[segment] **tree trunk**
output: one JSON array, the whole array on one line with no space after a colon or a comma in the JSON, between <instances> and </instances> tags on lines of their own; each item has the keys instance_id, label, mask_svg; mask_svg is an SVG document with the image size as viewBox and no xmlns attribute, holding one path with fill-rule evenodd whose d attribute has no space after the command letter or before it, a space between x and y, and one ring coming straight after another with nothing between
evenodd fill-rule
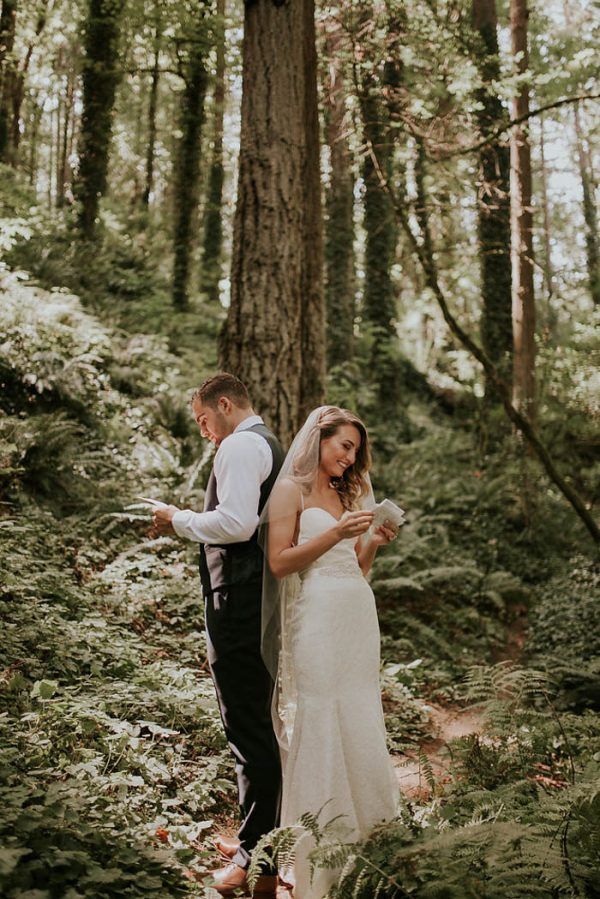
<instances>
[{"instance_id":1,"label":"tree trunk","mask_svg":"<svg viewBox=\"0 0 600 899\"><path fill-rule=\"evenodd\" d=\"M322 252L313 0L282 4L276 0L257 0L246 4L243 58L243 90L238 195L234 224L230 308L221 339L221 363L247 383L257 409L265 415L284 443L288 443L300 424L305 408L322 402L324 379L324 321L322 287Z\"/></svg>"},{"instance_id":2,"label":"tree trunk","mask_svg":"<svg viewBox=\"0 0 600 899\"><path fill-rule=\"evenodd\" d=\"M531 186L531 160L527 124L513 126L511 134L511 244L512 270L512 307L514 350L513 379L513 404L532 422L535 418L535 307L534 303ZM518 73L526 73L528 66L528 42L527 37L528 19L527 0L510 0L510 20L512 52L514 57L519 54L516 66ZM512 110L513 120L529 114L529 93L527 85L523 83L513 101Z\"/></svg>"},{"instance_id":3,"label":"tree trunk","mask_svg":"<svg viewBox=\"0 0 600 899\"><path fill-rule=\"evenodd\" d=\"M547 302L546 327L550 336L554 330L556 325L555 314L552 305L552 301L554 294L554 272L553 267L550 234L551 230L550 223L550 212L548 194L548 181L545 150L544 118L542 114L539 119L540 125L540 155L541 159L540 180L542 199L543 226L544 262L543 268Z\"/></svg>"},{"instance_id":4,"label":"tree trunk","mask_svg":"<svg viewBox=\"0 0 600 899\"><path fill-rule=\"evenodd\" d=\"M145 138L145 85L143 79L140 79L139 93L132 102L136 105L129 111L132 152L135 159L140 159L143 153ZM131 215L135 217L136 213L142 205L142 198L144 182L137 164L133 169L132 187L129 205Z\"/></svg>"},{"instance_id":5,"label":"tree trunk","mask_svg":"<svg viewBox=\"0 0 600 899\"><path fill-rule=\"evenodd\" d=\"M48 172L47 177L47 196L49 209L52 209L54 205L53 190L53 182L55 166L54 155L54 126L55 112L53 108L50 111L49 136Z\"/></svg>"},{"instance_id":6,"label":"tree trunk","mask_svg":"<svg viewBox=\"0 0 600 899\"><path fill-rule=\"evenodd\" d=\"M181 95L180 116L180 128L182 133L177 152L174 174L175 229L174 238L173 301L175 308L181 311L187 309L189 304L188 291L191 255L193 244L194 219L198 204L201 142L201 134L204 121L204 104L207 86L207 74L205 66L206 43L205 30L205 15L208 7L203 3L196 12L197 17L183 73L185 85Z\"/></svg>"},{"instance_id":7,"label":"tree trunk","mask_svg":"<svg viewBox=\"0 0 600 899\"><path fill-rule=\"evenodd\" d=\"M18 5L17 0L3 0L0 15L0 162L8 162L10 155L9 151L14 83L16 70L13 53Z\"/></svg>"},{"instance_id":8,"label":"tree trunk","mask_svg":"<svg viewBox=\"0 0 600 899\"><path fill-rule=\"evenodd\" d=\"M148 208L153 187L154 177L154 165L157 129L156 119L158 92L160 73L160 30L157 24L154 39L154 58L148 112L148 142L146 155L145 184L142 196L142 206L146 209Z\"/></svg>"},{"instance_id":9,"label":"tree trunk","mask_svg":"<svg viewBox=\"0 0 600 899\"><path fill-rule=\"evenodd\" d=\"M482 305L481 335L484 351L509 381L513 343L512 332L511 266L510 249L510 150L500 136L483 145L479 151L478 194L478 238L481 273ZM480 52L476 59L483 85L476 93L479 108L476 115L482 139L486 139L507 117L499 96L494 92L493 83L500 80L499 52L497 34L496 0L472 0L473 24L481 39ZM490 382L486 377L486 400L499 402Z\"/></svg>"},{"instance_id":10,"label":"tree trunk","mask_svg":"<svg viewBox=\"0 0 600 899\"><path fill-rule=\"evenodd\" d=\"M595 199L594 181L590 156L586 151L581 125L579 105L577 102L573 108L577 155L580 178L582 187L584 220L586 228L585 235L589 291L595 306L600 302L600 251L597 214ZM563 5L566 25L571 25L572 21L569 0L564 0Z\"/></svg>"},{"instance_id":11,"label":"tree trunk","mask_svg":"<svg viewBox=\"0 0 600 899\"><path fill-rule=\"evenodd\" d=\"M66 187L71 178L71 172L69 164L69 138L72 131L72 122L74 114L74 110L73 106L74 102L75 82L73 73L69 70L67 74L67 87L65 105L65 116L63 124L63 128L61 154L60 177L58 197L58 205L63 207L66 197Z\"/></svg>"},{"instance_id":12,"label":"tree trunk","mask_svg":"<svg viewBox=\"0 0 600 899\"><path fill-rule=\"evenodd\" d=\"M38 159L38 139L43 110L42 106L34 95L31 100L32 107L29 122L29 149L28 176L29 184L35 188L37 179Z\"/></svg>"},{"instance_id":13,"label":"tree trunk","mask_svg":"<svg viewBox=\"0 0 600 899\"><path fill-rule=\"evenodd\" d=\"M589 291L595 305L600 304L600 251L597 213L595 201L593 179L590 173L590 165L583 138L580 117L579 105L575 104L573 111L577 146L577 154L583 197L583 210L585 225L585 236Z\"/></svg>"},{"instance_id":14,"label":"tree trunk","mask_svg":"<svg viewBox=\"0 0 600 899\"><path fill-rule=\"evenodd\" d=\"M64 99L58 94L57 98L56 119L56 136L55 159L55 175L56 191L55 202L57 207L60 207L64 188L62 176L62 152L63 146L62 142L63 130L63 123L66 119Z\"/></svg>"},{"instance_id":15,"label":"tree trunk","mask_svg":"<svg viewBox=\"0 0 600 899\"><path fill-rule=\"evenodd\" d=\"M395 294L391 271L395 258L397 235L396 223L390 197L382 187L372 154L366 153L363 164L365 249L365 275L363 299L363 319L372 328L373 338L371 375L377 389L378 397L384 408L398 407L400 385L395 363L397 337L395 324L396 312ZM393 140L389 132L389 108L379 99L386 84L385 77L377 78L371 70L364 69L360 87L360 108L365 142L373 148L387 181L392 180ZM371 9L363 11L360 22L369 21Z\"/></svg>"},{"instance_id":16,"label":"tree trunk","mask_svg":"<svg viewBox=\"0 0 600 899\"><path fill-rule=\"evenodd\" d=\"M301 420L305 418L312 409L324 402L325 393L326 357L324 289L323 213L321 199L320 150L320 133L317 84L318 70L315 28L315 0L304 0L303 37L303 92L306 158L303 178L304 184L303 202L304 220L304 264L302 269L301 296L301 315L302 363L300 405Z\"/></svg>"},{"instance_id":17,"label":"tree trunk","mask_svg":"<svg viewBox=\"0 0 600 899\"><path fill-rule=\"evenodd\" d=\"M327 64L324 82L326 137L330 152L330 181L326 196L326 208L327 212L325 254L327 278L326 286L327 332L327 360L329 366L339 365L352 358L355 309L354 222L354 178L352 158L348 141L348 126L343 67L340 59L343 33L342 27L334 18L326 22L324 38Z\"/></svg>"},{"instance_id":18,"label":"tree trunk","mask_svg":"<svg viewBox=\"0 0 600 899\"><path fill-rule=\"evenodd\" d=\"M90 239L94 236L99 209L99 201L106 191L108 166L114 104L116 89L121 77L120 62L118 51L121 16L125 0L90 0L84 36L83 87L83 107L80 136L79 168L76 186L76 195L81 205L79 216L79 226L84 237Z\"/></svg>"},{"instance_id":19,"label":"tree trunk","mask_svg":"<svg viewBox=\"0 0 600 899\"><path fill-rule=\"evenodd\" d=\"M217 21L218 32L214 92L213 143L205 210L203 247L201 277L201 288L206 294L209 301L217 303L219 299L219 282L221 278L223 233L222 222L222 198L224 178L223 153L223 131L225 96L225 0L217 0Z\"/></svg>"},{"instance_id":20,"label":"tree trunk","mask_svg":"<svg viewBox=\"0 0 600 899\"><path fill-rule=\"evenodd\" d=\"M39 8L33 39L29 43L22 63L14 65L11 79L12 85L10 92L11 96L10 102L11 108L7 152L6 150L7 161L16 166L17 162L21 137L21 112L25 94L26 79L34 49L37 41L46 24L47 16L48 0Z\"/></svg>"}]
</instances>

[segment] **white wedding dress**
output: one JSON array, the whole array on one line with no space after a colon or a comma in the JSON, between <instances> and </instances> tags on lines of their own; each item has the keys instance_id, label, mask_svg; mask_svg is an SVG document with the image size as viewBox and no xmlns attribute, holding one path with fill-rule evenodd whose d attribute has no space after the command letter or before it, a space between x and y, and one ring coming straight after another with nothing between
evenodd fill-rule
<instances>
[{"instance_id":1,"label":"white wedding dress","mask_svg":"<svg viewBox=\"0 0 600 899\"><path fill-rule=\"evenodd\" d=\"M364 838L377 823L394 818L398 811L399 789L387 748L379 679L380 657L380 634L373 592L358 566L354 538L342 540L300 573L301 587L289 619L289 643L295 677L296 705L290 744L284 763L281 826L292 826L306 811L315 814L325 805L319 820L322 825L339 815L337 836L347 842ZM297 843L294 869L295 899L323 899L340 871L318 868L311 883L308 855L315 842L309 833ZM308 541L332 526L334 516L322 507L308 507L301 512L297 545Z\"/></svg>"}]
</instances>

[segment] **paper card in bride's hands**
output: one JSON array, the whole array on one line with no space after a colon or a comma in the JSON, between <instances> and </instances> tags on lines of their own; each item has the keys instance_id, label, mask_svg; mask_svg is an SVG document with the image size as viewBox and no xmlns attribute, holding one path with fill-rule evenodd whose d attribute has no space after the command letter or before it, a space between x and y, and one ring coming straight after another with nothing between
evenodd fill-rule
<instances>
[{"instance_id":1,"label":"paper card in bride's hands","mask_svg":"<svg viewBox=\"0 0 600 899\"><path fill-rule=\"evenodd\" d=\"M384 499L373 507L374 517L371 527L374 529L383 525L389 527L395 530L403 526L406 522L404 510L388 499Z\"/></svg>"}]
</instances>

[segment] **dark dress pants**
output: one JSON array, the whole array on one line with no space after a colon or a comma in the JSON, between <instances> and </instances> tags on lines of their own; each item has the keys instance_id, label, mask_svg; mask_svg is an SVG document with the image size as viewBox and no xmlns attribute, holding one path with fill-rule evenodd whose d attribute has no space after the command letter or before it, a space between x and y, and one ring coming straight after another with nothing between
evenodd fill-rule
<instances>
[{"instance_id":1,"label":"dark dress pants","mask_svg":"<svg viewBox=\"0 0 600 899\"><path fill-rule=\"evenodd\" d=\"M233 860L244 868L249 865L251 851L261 837L279 824L281 793L281 769L279 752L270 713L273 683L260 654L261 583L231 585L205 592L205 605L208 658L227 740L235 759L242 822L238 834L241 846Z\"/></svg>"}]
</instances>

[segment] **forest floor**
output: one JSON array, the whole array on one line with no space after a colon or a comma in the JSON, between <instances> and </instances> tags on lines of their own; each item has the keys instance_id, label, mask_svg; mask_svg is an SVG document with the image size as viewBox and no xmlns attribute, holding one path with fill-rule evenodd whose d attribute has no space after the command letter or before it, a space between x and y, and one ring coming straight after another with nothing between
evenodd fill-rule
<instances>
[{"instance_id":1,"label":"forest floor","mask_svg":"<svg viewBox=\"0 0 600 899\"><path fill-rule=\"evenodd\" d=\"M424 739L419 741L418 748L392 757L401 791L407 799L422 802L430 798L433 791L424 769L424 756L431 769L436 787L452 781L449 765L451 758L450 742L455 739L477 734L481 742L486 743L484 709L480 706L461 707L453 704L429 704L429 731ZM505 647L495 658L496 663L505 660L516 663L520 661L525 642L527 626L526 609L522 604L514 604L511 621L508 628Z\"/></svg>"},{"instance_id":2,"label":"forest floor","mask_svg":"<svg viewBox=\"0 0 600 899\"><path fill-rule=\"evenodd\" d=\"M448 768L450 757L449 742L454 739L484 732L484 717L481 710L476 707L465 709L435 705L429 705L431 730L426 739L419 743L419 750L392 757L400 788L406 798L424 802L431 796L432 790L425 773L422 758L426 756L436 782L442 784L451 780Z\"/></svg>"}]
</instances>

